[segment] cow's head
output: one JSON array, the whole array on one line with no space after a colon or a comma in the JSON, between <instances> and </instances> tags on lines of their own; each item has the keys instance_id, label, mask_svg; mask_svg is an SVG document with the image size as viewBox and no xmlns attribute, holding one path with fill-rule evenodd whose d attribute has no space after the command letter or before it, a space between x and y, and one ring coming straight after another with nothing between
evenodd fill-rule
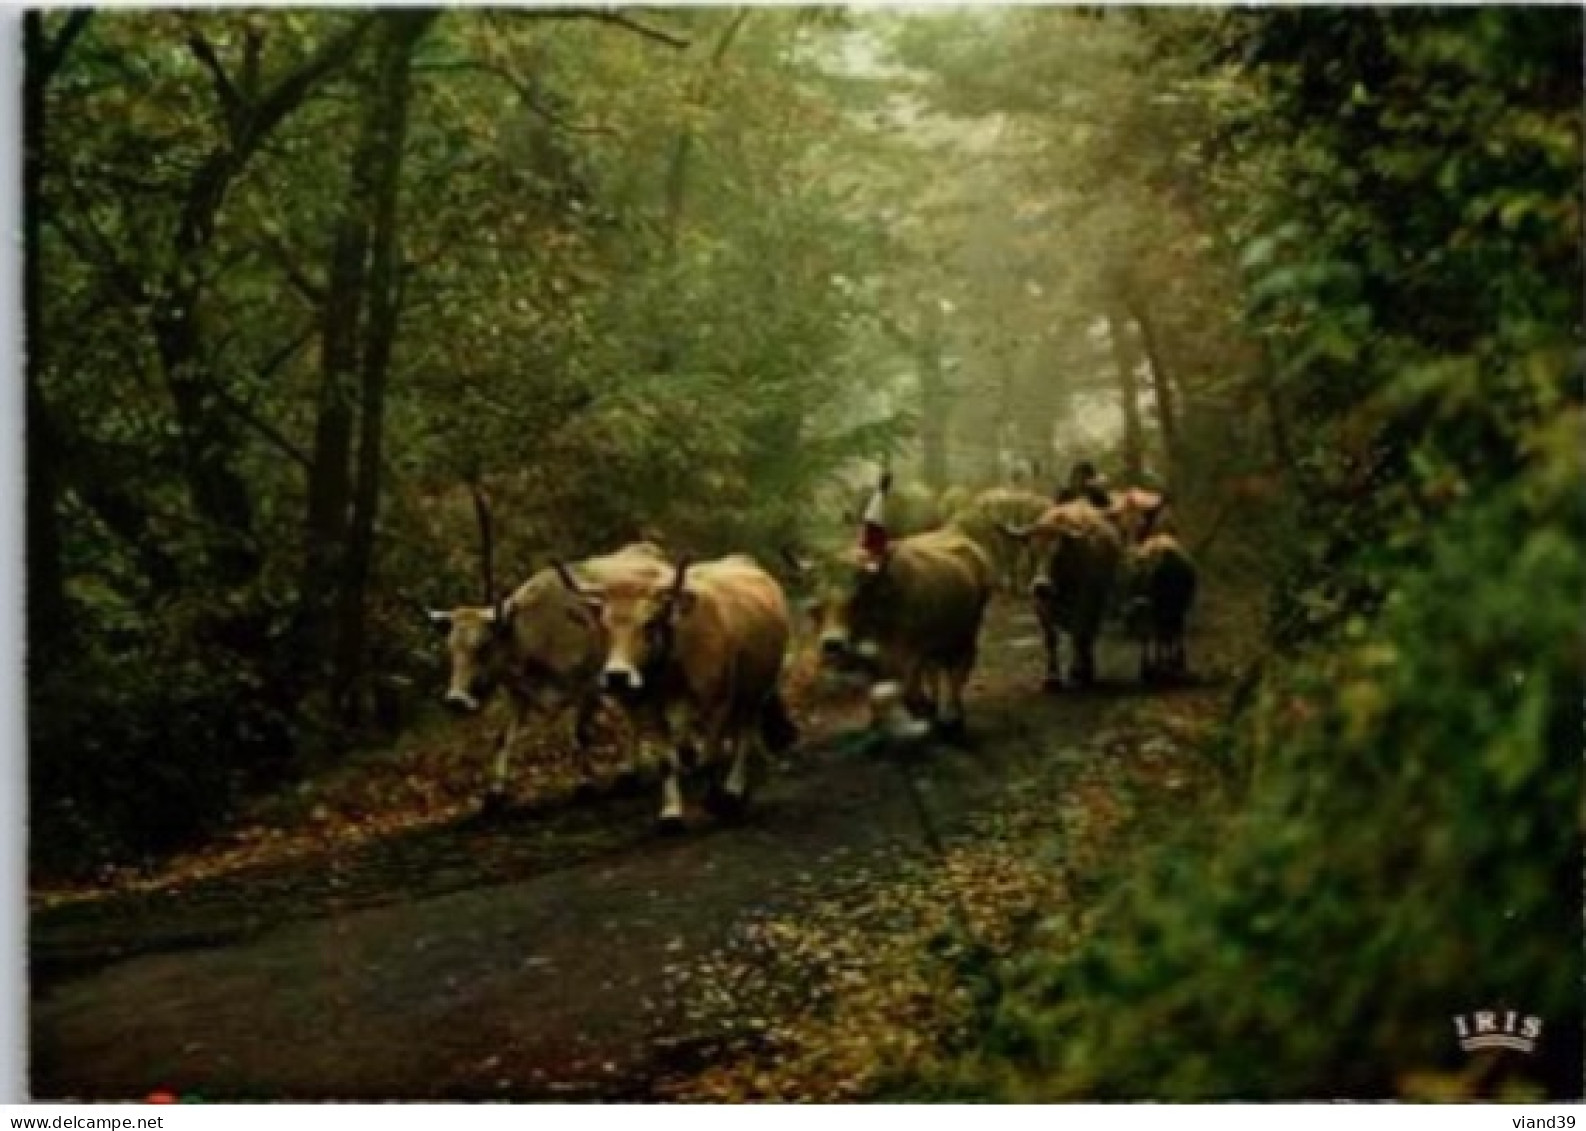
<instances>
[{"instance_id":1,"label":"cow's head","mask_svg":"<svg viewBox=\"0 0 1586 1131\"><path fill-rule=\"evenodd\" d=\"M1028 547L1036 566L1036 574L1031 591L1038 597L1049 595L1053 588L1052 578L1061 572L1061 564L1065 557L1087 537L1088 527L1096 521L1090 504L1082 499L1052 505L1036 522L1021 526L1000 522L999 529L1004 536Z\"/></svg>"},{"instance_id":2,"label":"cow's head","mask_svg":"<svg viewBox=\"0 0 1586 1131\"><path fill-rule=\"evenodd\" d=\"M493 607L462 607L448 611L426 610L429 621L446 635L451 667L450 678L444 701L449 708L464 714L478 711L498 683L511 629L512 614L510 600Z\"/></svg>"},{"instance_id":3,"label":"cow's head","mask_svg":"<svg viewBox=\"0 0 1586 1131\"><path fill-rule=\"evenodd\" d=\"M895 602L892 593L895 583L890 570L894 550L890 546L878 556L856 549L839 556L826 566L812 571L816 588L805 606L814 624L822 663L839 668L863 667L874 662L879 651L876 641L884 632Z\"/></svg>"},{"instance_id":4,"label":"cow's head","mask_svg":"<svg viewBox=\"0 0 1586 1131\"><path fill-rule=\"evenodd\" d=\"M607 644L607 657L600 676L601 689L615 695L638 695L671 655L677 623L691 612L699 599L696 591L686 587L688 562L685 558L671 578L662 582L622 581L598 587L579 584L560 564L556 567L564 585L573 590L596 613Z\"/></svg>"}]
</instances>

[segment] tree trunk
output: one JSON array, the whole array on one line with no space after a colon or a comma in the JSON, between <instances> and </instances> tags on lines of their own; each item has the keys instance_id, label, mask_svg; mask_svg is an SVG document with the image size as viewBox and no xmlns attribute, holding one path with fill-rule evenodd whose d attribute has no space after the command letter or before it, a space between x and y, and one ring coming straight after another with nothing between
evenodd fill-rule
<instances>
[{"instance_id":1,"label":"tree trunk","mask_svg":"<svg viewBox=\"0 0 1586 1131\"><path fill-rule=\"evenodd\" d=\"M332 690L344 722L356 725L363 673L366 597L372 570L375 530L380 498L385 399L400 310L398 204L411 92L411 61L415 46L436 17L434 11L393 14L371 93L374 109L369 125L374 143L370 169L373 206L369 269L366 280L368 317L363 336L359 396L359 427L357 465L339 601Z\"/></svg>"},{"instance_id":2,"label":"tree trunk","mask_svg":"<svg viewBox=\"0 0 1586 1131\"><path fill-rule=\"evenodd\" d=\"M42 13L36 10L24 15L25 84L24 89L23 192L25 368L26 372L25 443L27 644L31 656L48 661L68 632L58 502L60 491L60 442L42 390L46 343L42 331L43 306L40 243L43 201L41 193L44 164L44 93L56 56L44 34Z\"/></svg>"},{"instance_id":3,"label":"tree trunk","mask_svg":"<svg viewBox=\"0 0 1586 1131\"><path fill-rule=\"evenodd\" d=\"M693 127L685 125L679 129L666 170L665 191L664 253L667 268L675 267L682 237L687 193L688 171L694 143ZM698 76L688 97L690 106L701 105L709 88L710 77L720 64L752 12L751 8L741 8L727 23L711 52L707 69ZM671 372L679 363L680 328L668 320L658 337L655 368L657 372Z\"/></svg>"},{"instance_id":4,"label":"tree trunk","mask_svg":"<svg viewBox=\"0 0 1586 1131\"><path fill-rule=\"evenodd\" d=\"M666 190L667 217L665 231L668 258L674 260L681 231L686 195L687 172L693 144L693 130L688 126L683 126L676 138L667 171ZM710 55L708 68L697 80L689 97L690 104L698 104L708 90L709 77L721 64L733 42L752 12L751 8L742 8L732 17L722 32Z\"/></svg>"},{"instance_id":5,"label":"tree trunk","mask_svg":"<svg viewBox=\"0 0 1586 1131\"><path fill-rule=\"evenodd\" d=\"M369 195L364 166L370 161L367 123L354 160L354 170L333 239L322 316L321 375L308 480L304 540L304 566L300 589L304 655L324 660L330 656L330 618L336 603L336 587L343 568L348 515L351 504L355 382L357 378L369 222L366 212Z\"/></svg>"},{"instance_id":6,"label":"tree trunk","mask_svg":"<svg viewBox=\"0 0 1586 1131\"><path fill-rule=\"evenodd\" d=\"M1144 465L1143 440L1139 408L1134 351L1127 337L1127 321L1120 311L1114 309L1107 314L1109 338L1117 374L1121 408L1124 424L1124 468L1126 476L1132 481L1137 481L1143 473Z\"/></svg>"},{"instance_id":7,"label":"tree trunk","mask_svg":"<svg viewBox=\"0 0 1586 1131\"><path fill-rule=\"evenodd\" d=\"M230 133L200 164L191 179L174 241L172 264L154 288L156 298L150 317L157 349L177 419L184 472L194 510L210 527L210 557L218 579L232 585L255 577L261 558L254 540L251 492L232 461L237 446L231 421L220 398L211 395L217 382L203 351L198 319L203 296L203 266L220 210L230 186L268 136L304 100L315 85L352 56L371 19L364 17L324 44L309 60L277 83L255 101L235 108Z\"/></svg>"},{"instance_id":8,"label":"tree trunk","mask_svg":"<svg viewBox=\"0 0 1586 1131\"><path fill-rule=\"evenodd\" d=\"M1164 358L1162 344L1149 309L1139 302L1131 302L1128 306L1141 334L1160 423L1166 465L1165 478L1168 483L1174 483L1179 466L1179 417L1172 380Z\"/></svg>"},{"instance_id":9,"label":"tree trunk","mask_svg":"<svg viewBox=\"0 0 1586 1131\"><path fill-rule=\"evenodd\" d=\"M943 351L942 312L934 301L925 306L917 349L917 368L920 391L922 475L928 488L938 493L949 485L949 471L947 449L950 398L943 366Z\"/></svg>"}]
</instances>

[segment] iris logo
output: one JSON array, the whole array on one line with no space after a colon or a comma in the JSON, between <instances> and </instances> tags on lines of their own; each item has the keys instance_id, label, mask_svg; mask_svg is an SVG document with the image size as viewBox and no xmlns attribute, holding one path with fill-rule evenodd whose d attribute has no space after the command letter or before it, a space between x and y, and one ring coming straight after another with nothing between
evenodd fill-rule
<instances>
[{"instance_id":1,"label":"iris logo","mask_svg":"<svg viewBox=\"0 0 1586 1131\"><path fill-rule=\"evenodd\" d=\"M1536 1016L1524 1015L1512 1010L1502 1012L1486 1010L1453 1016L1452 1022L1461 1048L1468 1052L1499 1048L1508 1049L1529 1054L1534 1052L1542 1033L1543 1021Z\"/></svg>"}]
</instances>

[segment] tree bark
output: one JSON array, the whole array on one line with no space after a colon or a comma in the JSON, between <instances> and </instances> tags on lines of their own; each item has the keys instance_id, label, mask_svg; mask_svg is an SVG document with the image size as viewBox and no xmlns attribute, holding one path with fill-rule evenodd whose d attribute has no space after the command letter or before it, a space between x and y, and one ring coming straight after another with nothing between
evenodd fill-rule
<instances>
[{"instance_id":1,"label":"tree bark","mask_svg":"<svg viewBox=\"0 0 1586 1131\"><path fill-rule=\"evenodd\" d=\"M1139 328L1147 362L1163 440L1167 482L1173 483L1180 465L1179 456L1179 416L1172 379L1164 359L1162 345L1154 319L1144 304L1131 300L1129 307L1132 316Z\"/></svg>"},{"instance_id":2,"label":"tree bark","mask_svg":"<svg viewBox=\"0 0 1586 1131\"><path fill-rule=\"evenodd\" d=\"M921 424L920 433L923 477L928 488L938 493L947 488L949 481L949 465L947 447L950 399L943 364L942 311L934 301L924 307L921 332L917 342L917 368L920 391Z\"/></svg>"},{"instance_id":3,"label":"tree bark","mask_svg":"<svg viewBox=\"0 0 1586 1131\"><path fill-rule=\"evenodd\" d=\"M23 188L25 381L26 571L28 651L47 662L68 634L62 544L58 506L61 487L61 443L42 388L46 345L42 331L43 304L41 263L42 183L45 158L44 97L47 83L62 60L66 49L86 23L89 13L74 13L53 43L45 36L42 13L36 10L24 14L25 81L24 86Z\"/></svg>"},{"instance_id":4,"label":"tree bark","mask_svg":"<svg viewBox=\"0 0 1586 1131\"><path fill-rule=\"evenodd\" d=\"M271 132L303 102L316 84L351 57L373 18L366 15L327 42L308 61L275 84L254 103L227 105L230 134L202 161L190 180L174 243L172 265L153 292L157 297L150 316L158 353L178 423L184 473L194 510L212 531L211 557L219 580L240 583L256 575L261 558L254 541L251 492L232 461L236 445L230 416L210 393L217 381L204 356L198 318L204 292L203 264L226 192Z\"/></svg>"},{"instance_id":5,"label":"tree bark","mask_svg":"<svg viewBox=\"0 0 1586 1131\"><path fill-rule=\"evenodd\" d=\"M410 11L392 15L371 95L373 99L372 222L369 240L370 260L366 282L368 315L364 330L359 381L359 430L356 474L337 618L337 641L331 686L344 722L356 726L364 672L366 596L372 573L376 525L380 503L385 401L400 312L400 249L398 208L411 93L411 61L417 44L437 16L434 12Z\"/></svg>"},{"instance_id":6,"label":"tree bark","mask_svg":"<svg viewBox=\"0 0 1586 1131\"><path fill-rule=\"evenodd\" d=\"M1144 468L1143 437L1139 409L1134 350L1127 338L1127 320L1120 310L1115 309L1107 313L1108 332L1117 375L1121 410L1124 423L1124 471L1129 480L1139 480Z\"/></svg>"}]
</instances>

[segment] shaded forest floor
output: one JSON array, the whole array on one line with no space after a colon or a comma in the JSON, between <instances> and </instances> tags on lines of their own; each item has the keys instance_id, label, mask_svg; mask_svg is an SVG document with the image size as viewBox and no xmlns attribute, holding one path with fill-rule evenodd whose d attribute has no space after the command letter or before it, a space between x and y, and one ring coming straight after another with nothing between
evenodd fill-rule
<instances>
[{"instance_id":1,"label":"shaded forest floor","mask_svg":"<svg viewBox=\"0 0 1586 1131\"><path fill-rule=\"evenodd\" d=\"M158 1087L222 1098L841 1099L866 1097L949 1046L974 1013L977 968L1039 932L1048 948L1083 929L1084 912L1127 868L1128 853L1166 823L1207 818L1219 780L1204 751L1255 637L1254 610L1214 588L1199 615L1190 653L1201 678L1193 687L1146 693L1133 684L1134 647L1110 638L1100 653L1104 685L1087 693L1040 695L1038 632L1021 602L995 604L970 702L971 748L937 747L906 766L862 752L848 734L858 708L803 687L798 698L808 741L766 778L748 818L730 826L699 818L687 836L669 839L653 832L654 787L622 779L609 757L596 795L574 799L566 770L549 763L520 775L520 803L497 821L471 819L473 774L425 774L455 754L455 731L431 752L418 740L270 804L233 838L147 877L113 876L105 891L39 894L31 923L33 1092L40 1097L139 1097ZM944 852L935 852L903 774L911 775Z\"/></svg>"}]
</instances>

